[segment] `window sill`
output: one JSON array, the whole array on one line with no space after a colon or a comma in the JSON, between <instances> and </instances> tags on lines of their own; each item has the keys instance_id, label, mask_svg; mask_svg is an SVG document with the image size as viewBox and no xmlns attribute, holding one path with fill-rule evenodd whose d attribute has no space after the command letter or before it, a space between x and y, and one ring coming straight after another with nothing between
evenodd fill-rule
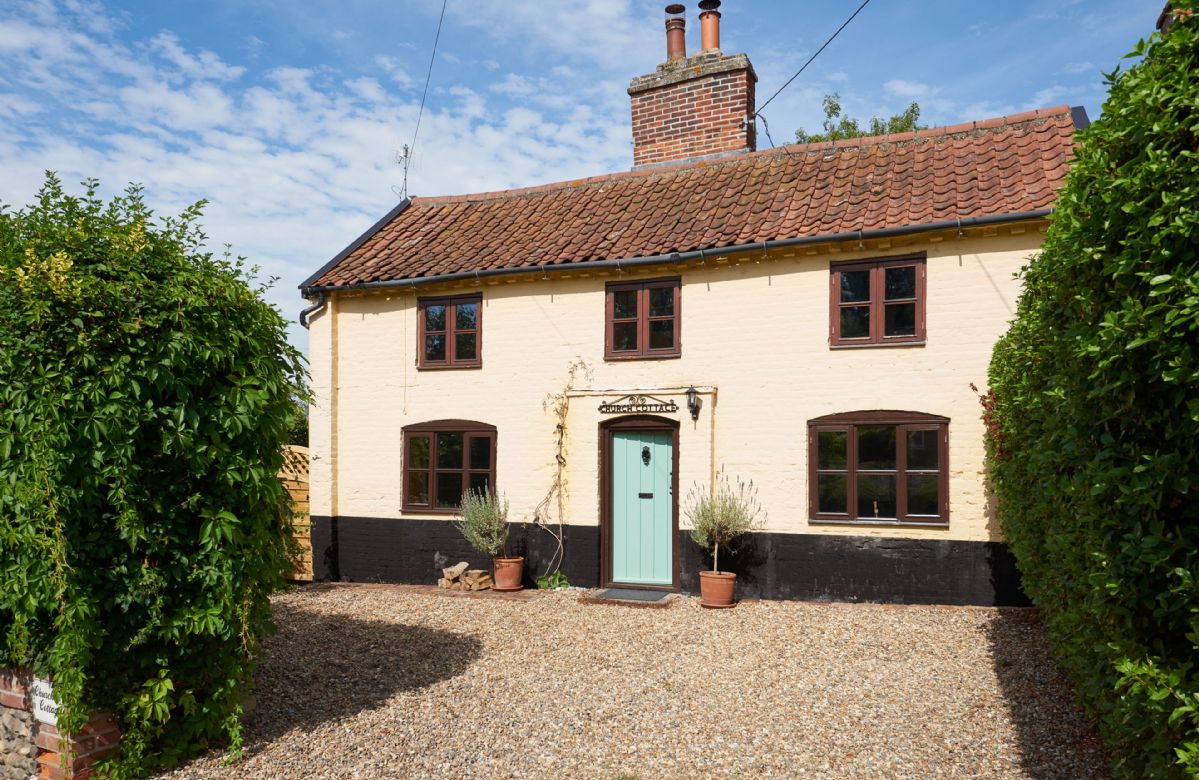
<instances>
[{"instance_id":1,"label":"window sill","mask_svg":"<svg viewBox=\"0 0 1199 780\"><path fill-rule=\"evenodd\" d=\"M926 521L901 521L893 519L867 520L841 520L826 518L809 518L808 525L824 525L862 527L909 528L925 528L946 529L950 526L947 521L930 520Z\"/></svg>"},{"instance_id":2,"label":"window sill","mask_svg":"<svg viewBox=\"0 0 1199 780\"><path fill-rule=\"evenodd\" d=\"M472 363L470 364L442 365L417 365L417 371L435 371L458 370L482 369L482 363Z\"/></svg>"},{"instance_id":3,"label":"window sill","mask_svg":"<svg viewBox=\"0 0 1199 780\"><path fill-rule=\"evenodd\" d=\"M911 347L923 347L927 345L925 340L917 341L874 342L868 343L853 343L829 344L830 350L848 350L863 349Z\"/></svg>"},{"instance_id":4,"label":"window sill","mask_svg":"<svg viewBox=\"0 0 1199 780\"><path fill-rule=\"evenodd\" d=\"M444 508L440 509L434 508L415 508L405 507L400 510L401 515L416 516L424 516L429 515L434 516L438 519L445 517L450 517L457 516L461 514L460 508Z\"/></svg>"},{"instance_id":5,"label":"window sill","mask_svg":"<svg viewBox=\"0 0 1199 780\"><path fill-rule=\"evenodd\" d=\"M625 361L648 360L675 359L681 358L681 351L666 353L638 354L605 354L604 361Z\"/></svg>"}]
</instances>

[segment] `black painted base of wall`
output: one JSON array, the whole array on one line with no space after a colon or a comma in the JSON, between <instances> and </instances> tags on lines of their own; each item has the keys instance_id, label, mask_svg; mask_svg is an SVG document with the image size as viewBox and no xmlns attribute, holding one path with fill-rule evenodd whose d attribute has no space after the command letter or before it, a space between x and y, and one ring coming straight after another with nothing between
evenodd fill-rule
<instances>
[{"instance_id":1,"label":"black painted base of wall","mask_svg":"<svg viewBox=\"0 0 1199 780\"><path fill-rule=\"evenodd\" d=\"M1028 606L1013 557L1003 543L797 534L752 533L735 553L721 555L721 569L738 573L737 596L751 598L1004 606ZM434 584L443 567L465 560L480 568L490 568L490 562L468 545L450 521L315 516L311 519L315 580L320 581L377 582ZM561 569L573 586L599 587L600 561L599 528L592 526L565 526L565 553ZM526 556L525 585L531 587L556 553L558 544L545 529L529 524L514 524L509 541L510 552ZM680 532L680 572L683 591L698 592L698 571L711 565L710 555L698 548L686 532Z\"/></svg>"}]
</instances>

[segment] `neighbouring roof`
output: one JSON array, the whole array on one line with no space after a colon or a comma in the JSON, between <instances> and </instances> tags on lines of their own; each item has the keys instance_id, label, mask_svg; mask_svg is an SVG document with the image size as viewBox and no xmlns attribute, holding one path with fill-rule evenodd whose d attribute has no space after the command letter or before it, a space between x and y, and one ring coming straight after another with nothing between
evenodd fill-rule
<instances>
[{"instance_id":1,"label":"neighbouring roof","mask_svg":"<svg viewBox=\"0 0 1199 780\"><path fill-rule=\"evenodd\" d=\"M300 287L311 289L505 269L644 257L801 237L831 235L1043 210L1051 207L1072 158L1076 115L1085 125L1085 113L1062 106L1023 114L903 134L782 147L715 160L633 171L520 189L460 196L416 198L396 209Z\"/></svg>"}]
</instances>

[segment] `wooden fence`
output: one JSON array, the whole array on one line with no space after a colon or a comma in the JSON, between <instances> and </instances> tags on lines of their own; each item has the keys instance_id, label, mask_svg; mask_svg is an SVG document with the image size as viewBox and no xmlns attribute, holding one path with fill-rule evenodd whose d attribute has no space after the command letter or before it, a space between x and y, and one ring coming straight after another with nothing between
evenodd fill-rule
<instances>
[{"instance_id":1,"label":"wooden fence","mask_svg":"<svg viewBox=\"0 0 1199 780\"><path fill-rule=\"evenodd\" d=\"M296 445L285 445L285 463L278 475L291 496L295 537L300 546L301 551L291 575L292 580L312 581L313 575L311 537L311 525L309 511L309 451L307 447Z\"/></svg>"}]
</instances>

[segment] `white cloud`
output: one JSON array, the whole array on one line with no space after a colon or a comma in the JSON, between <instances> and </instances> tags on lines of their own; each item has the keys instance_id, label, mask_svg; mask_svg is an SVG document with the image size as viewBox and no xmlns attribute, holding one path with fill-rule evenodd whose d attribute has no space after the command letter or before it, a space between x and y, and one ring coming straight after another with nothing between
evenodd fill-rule
<instances>
[{"instance_id":1,"label":"white cloud","mask_svg":"<svg viewBox=\"0 0 1199 780\"><path fill-rule=\"evenodd\" d=\"M921 99L937 92L937 90L932 88L928 85L918 82L901 79L888 80L884 85L884 89L889 94L904 98Z\"/></svg>"},{"instance_id":2,"label":"white cloud","mask_svg":"<svg viewBox=\"0 0 1199 780\"><path fill-rule=\"evenodd\" d=\"M171 30L125 44L110 32L122 23L46 4L0 13L0 80L7 83L0 98L0 200L16 207L32 201L45 169L55 169L67 184L97 176L110 194L132 182L144 183L147 200L160 214L169 215L204 197L210 201L203 222L215 250L227 242L281 282L270 297L291 317L304 305L295 286L391 207L402 175L393 155L414 128L419 92L405 87L412 81L396 59L376 58L378 78L341 76L325 70L284 66L253 75L242 64L187 47ZM460 85L433 86L409 176L409 191L420 196L507 188L628 167L627 106L622 83L562 65L528 81L535 93L515 102ZM561 99L572 91L579 97L572 103ZM294 327L297 344L306 341Z\"/></svg>"},{"instance_id":3,"label":"white cloud","mask_svg":"<svg viewBox=\"0 0 1199 780\"><path fill-rule=\"evenodd\" d=\"M1063 72L1070 74L1078 74L1095 71L1097 67L1087 60L1086 62L1077 62L1069 63L1063 67Z\"/></svg>"}]
</instances>

